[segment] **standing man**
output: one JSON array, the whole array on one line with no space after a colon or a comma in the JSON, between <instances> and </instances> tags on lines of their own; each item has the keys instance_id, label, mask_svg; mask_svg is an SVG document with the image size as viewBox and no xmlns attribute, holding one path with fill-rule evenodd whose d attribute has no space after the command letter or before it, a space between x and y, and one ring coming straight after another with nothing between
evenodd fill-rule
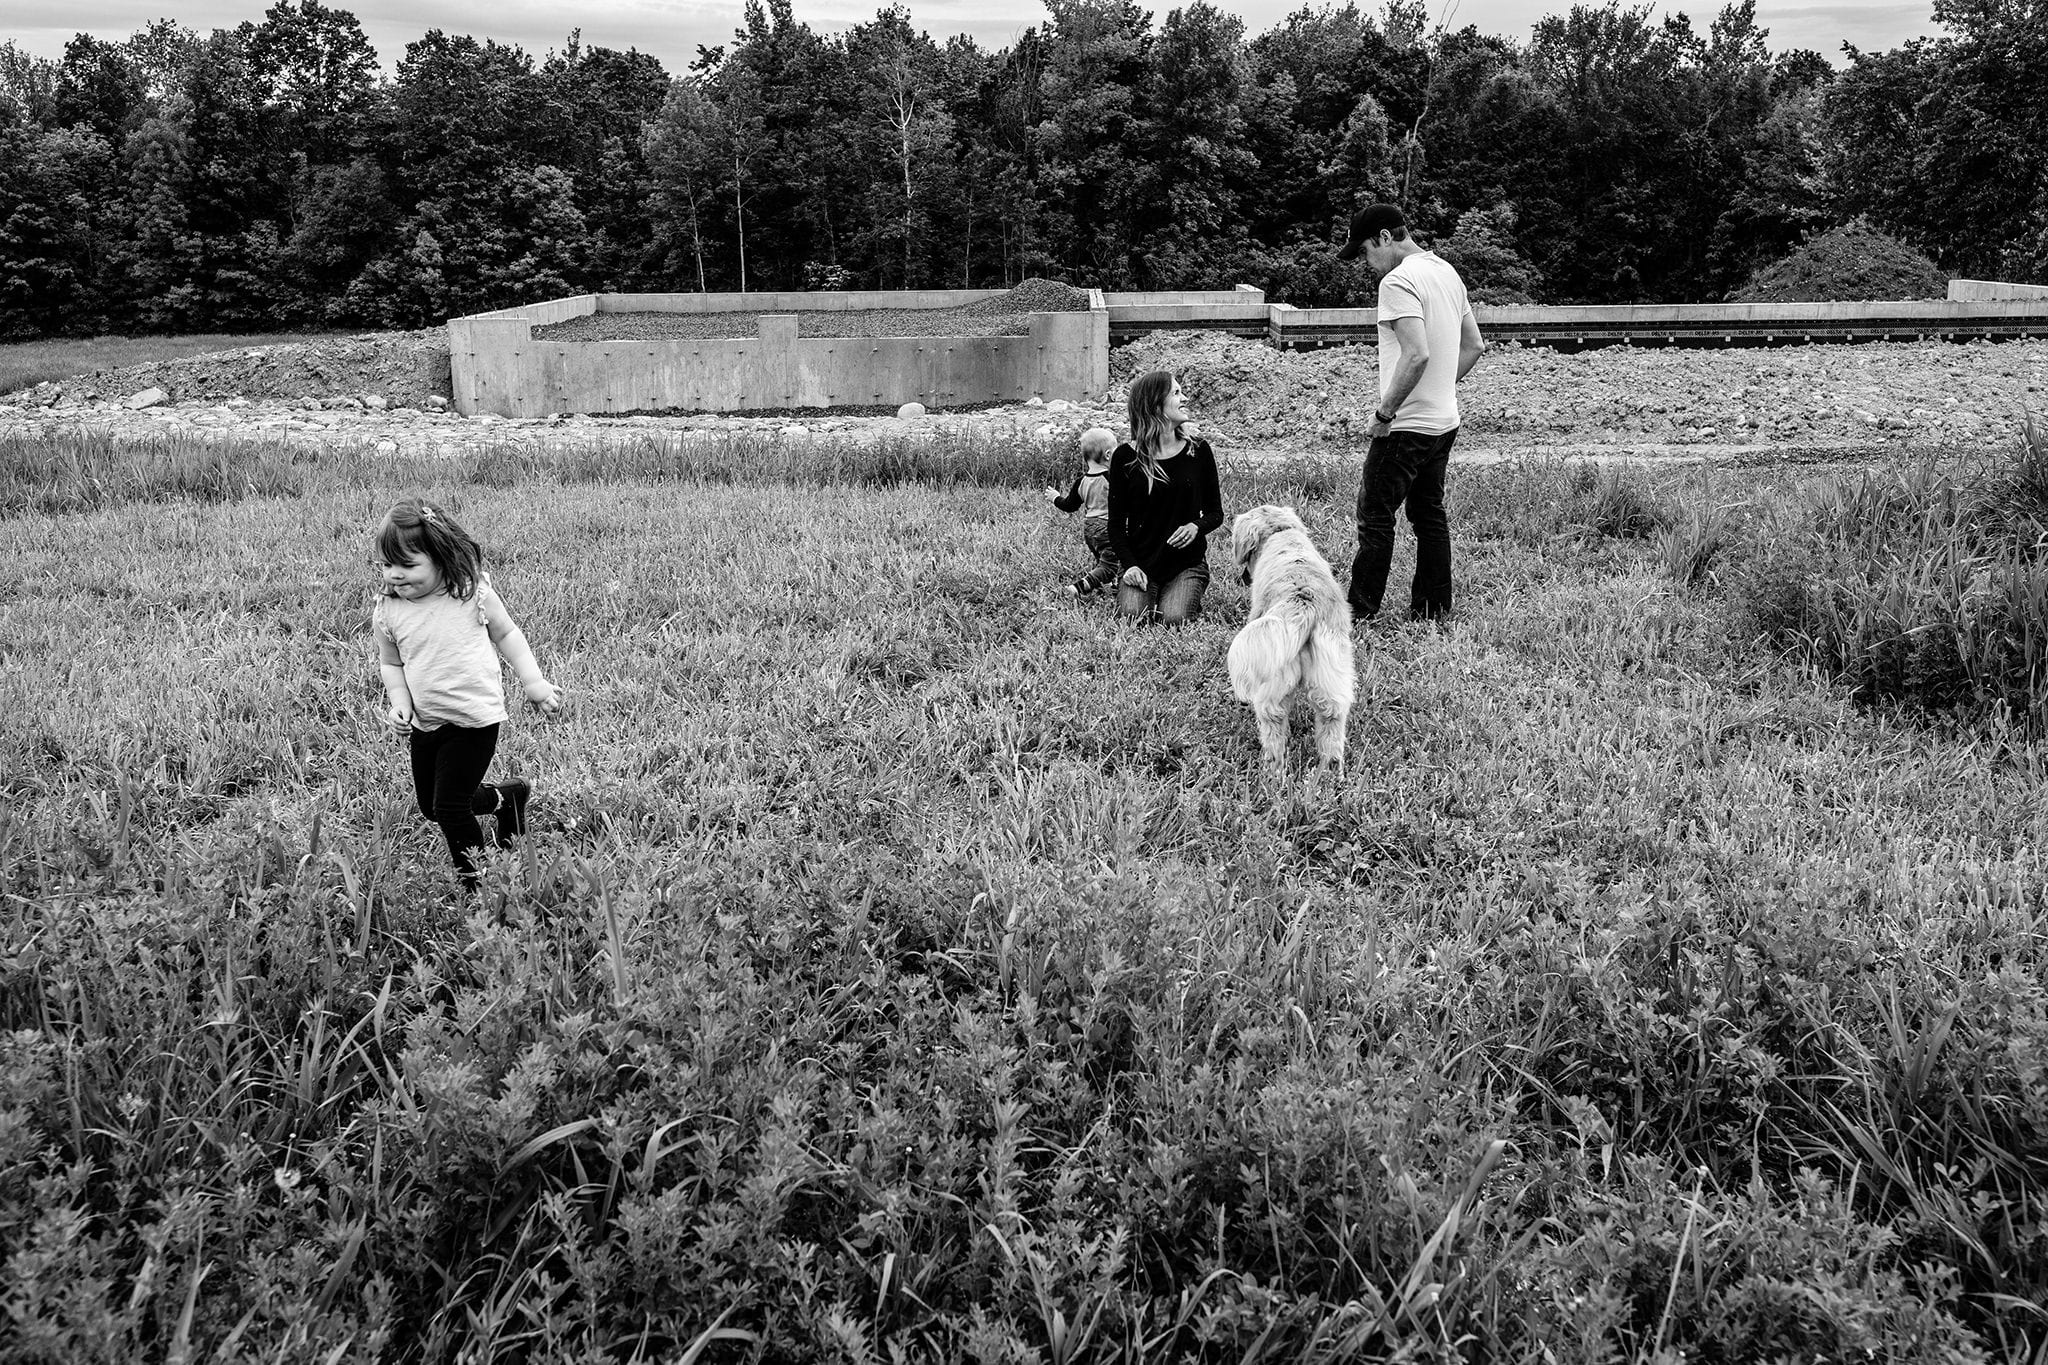
<instances>
[{"instance_id":1,"label":"standing man","mask_svg":"<svg viewBox=\"0 0 2048 1365\"><path fill-rule=\"evenodd\" d=\"M1380 393L1356 507L1358 542L1347 595L1355 621L1371 619L1379 612L1392 557L1396 513L1404 504L1418 544L1410 607L1411 617L1431 620L1448 615L1452 604L1451 548L1444 498L1448 457L1461 421L1455 388L1485 348L1462 281L1452 266L1411 239L1401 209L1381 202L1353 214L1348 241L1337 257L1345 261L1361 255L1380 278L1377 297Z\"/></svg>"}]
</instances>

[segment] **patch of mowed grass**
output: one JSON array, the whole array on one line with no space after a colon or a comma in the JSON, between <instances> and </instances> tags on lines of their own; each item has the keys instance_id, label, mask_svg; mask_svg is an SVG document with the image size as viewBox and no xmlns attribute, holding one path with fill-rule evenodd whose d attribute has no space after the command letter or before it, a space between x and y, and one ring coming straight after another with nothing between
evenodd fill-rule
<instances>
[{"instance_id":1,"label":"patch of mowed grass","mask_svg":"<svg viewBox=\"0 0 2048 1365\"><path fill-rule=\"evenodd\" d=\"M716 485L685 478L477 481L488 462L311 469L296 497L116 506L56 521L17 517L0 571L0 783L0 1196L11 1325L30 1354L109 1357L1131 1360L2023 1358L2042 1342L2048 1032L2038 764L2025 752L1901 725L1728 644L1724 604L1667 582L1654 543L1543 512L1558 469L1458 470L1462 620L1363 632L1349 775L1314 792L1269 787L1221 660L1245 602L1218 549L1208 615L1184 632L1135 628L1054 595L1081 556L1078 528L1018 484ZM388 501L419 491L445 503L487 543L497 584L573 705L560 722L512 721L498 762L536 780L535 833L463 904L375 721L364 538ZM1231 475L1226 505L1295 500L1333 559L1348 547L1350 475L1303 463ZM1634 492L1668 507L1673 486L1631 475Z\"/></svg>"},{"instance_id":2,"label":"patch of mowed grass","mask_svg":"<svg viewBox=\"0 0 2048 1365\"><path fill-rule=\"evenodd\" d=\"M195 334L133 337L53 338L0 344L0 395L10 394L43 382L236 349L308 341L354 334L348 333L295 333L287 334Z\"/></svg>"}]
</instances>

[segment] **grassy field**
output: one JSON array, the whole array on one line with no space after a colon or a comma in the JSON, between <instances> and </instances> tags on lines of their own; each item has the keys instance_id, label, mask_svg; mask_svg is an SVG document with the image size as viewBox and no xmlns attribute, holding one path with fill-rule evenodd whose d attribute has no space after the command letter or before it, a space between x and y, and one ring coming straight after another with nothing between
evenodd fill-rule
<instances>
[{"instance_id":1,"label":"grassy field","mask_svg":"<svg viewBox=\"0 0 2048 1365\"><path fill-rule=\"evenodd\" d=\"M233 349L296 342L351 333L291 333L287 334L186 334L171 336L60 338L0 344L0 394L10 393L47 381Z\"/></svg>"},{"instance_id":2,"label":"grassy field","mask_svg":"<svg viewBox=\"0 0 2048 1365\"><path fill-rule=\"evenodd\" d=\"M2026 701L2038 638L1993 610L2035 583L2018 513L1963 554L1950 674L1929 645L1887 655L1874 601L1920 641L1896 530L1947 497L1954 543L2025 490L2012 470L1968 486L1926 470L1867 479L1750 469L1654 477L1518 464L1456 474L1460 618L1364 633L1348 777L1317 792L1272 789L1221 663L1245 596L1219 563L1207 617L1182 633L1130 627L1053 595L1081 562L1078 525L1044 510L1047 457L1030 446L809 452L782 445L404 463L225 447L0 446L0 783L0 1247L12 1358L32 1360L1951 1361L2048 1359L2048 1036L2042 739ZM508 725L499 768L536 782L536 831L465 903L376 723L365 537L385 504L413 492L444 500L487 544L499 586L572 710ZM1332 557L1348 552L1351 470L1301 464L1226 471L1226 506L1292 502Z\"/></svg>"}]
</instances>

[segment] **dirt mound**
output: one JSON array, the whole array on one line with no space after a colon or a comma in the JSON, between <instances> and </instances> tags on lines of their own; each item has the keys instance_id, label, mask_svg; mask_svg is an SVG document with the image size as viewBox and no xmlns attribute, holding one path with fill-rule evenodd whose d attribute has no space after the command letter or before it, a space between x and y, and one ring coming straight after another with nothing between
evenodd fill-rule
<instances>
[{"instance_id":1,"label":"dirt mound","mask_svg":"<svg viewBox=\"0 0 2048 1365\"><path fill-rule=\"evenodd\" d=\"M259 346L143 364L39 385L18 396L29 405L53 402L59 394L75 400L118 400L154 386L173 400L290 399L376 395L393 406L421 407L433 396L448 397L451 391L450 358L444 329L435 328L414 332L370 334L351 338Z\"/></svg>"},{"instance_id":2,"label":"dirt mound","mask_svg":"<svg viewBox=\"0 0 2048 1365\"><path fill-rule=\"evenodd\" d=\"M1377 392L1376 352L1360 346L1306 354L1285 353L1257 341L1209 331L1157 332L1112 350L1109 364L1114 400L1121 402L1132 380L1151 370L1171 370L1180 382L1190 411L1207 425L1221 424L1244 441L1272 442L1290 439L1327 421L1337 406L1356 407L1361 395Z\"/></svg>"},{"instance_id":3,"label":"dirt mound","mask_svg":"<svg viewBox=\"0 0 2048 1365\"><path fill-rule=\"evenodd\" d=\"M1860 221L1838 227L1809 240L1791 255L1756 272L1749 281L1729 295L1730 302L1846 302L1945 299L1948 276L1931 259Z\"/></svg>"}]
</instances>

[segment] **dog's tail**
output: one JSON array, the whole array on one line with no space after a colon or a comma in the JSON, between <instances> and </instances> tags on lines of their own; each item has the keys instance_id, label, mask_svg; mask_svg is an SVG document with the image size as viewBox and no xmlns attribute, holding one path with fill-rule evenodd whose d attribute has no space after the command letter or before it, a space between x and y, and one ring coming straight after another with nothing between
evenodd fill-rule
<instances>
[{"instance_id":1,"label":"dog's tail","mask_svg":"<svg viewBox=\"0 0 2048 1365\"><path fill-rule=\"evenodd\" d=\"M1301 655L1317 626L1318 610L1315 600L1307 591L1290 592L1271 604L1264 614L1248 622L1234 638L1228 652L1228 665L1234 692L1241 702L1255 703L1253 690L1261 680L1281 681L1281 693L1292 689L1302 665Z\"/></svg>"}]
</instances>

